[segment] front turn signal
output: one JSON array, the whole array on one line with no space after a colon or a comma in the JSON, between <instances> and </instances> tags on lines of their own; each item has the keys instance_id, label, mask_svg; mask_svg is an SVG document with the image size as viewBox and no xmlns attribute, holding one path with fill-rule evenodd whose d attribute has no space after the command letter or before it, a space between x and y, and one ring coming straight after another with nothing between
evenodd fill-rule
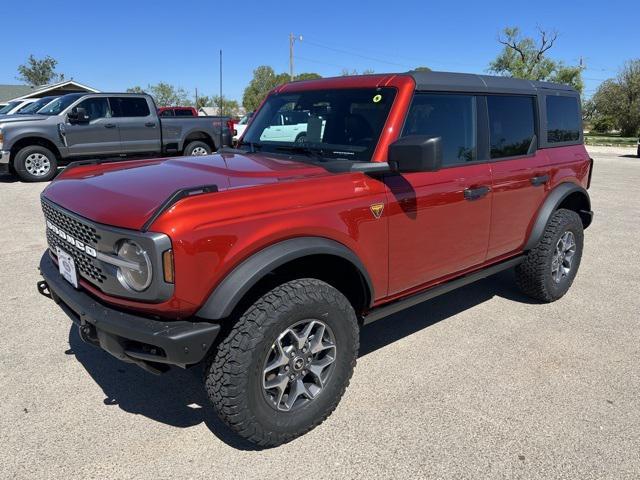
<instances>
[{"instance_id":1,"label":"front turn signal","mask_svg":"<svg viewBox=\"0 0 640 480\"><path fill-rule=\"evenodd\" d=\"M173 252L171 248L163 253L163 263L164 277L164 281L168 283L174 283L174 265Z\"/></svg>"}]
</instances>

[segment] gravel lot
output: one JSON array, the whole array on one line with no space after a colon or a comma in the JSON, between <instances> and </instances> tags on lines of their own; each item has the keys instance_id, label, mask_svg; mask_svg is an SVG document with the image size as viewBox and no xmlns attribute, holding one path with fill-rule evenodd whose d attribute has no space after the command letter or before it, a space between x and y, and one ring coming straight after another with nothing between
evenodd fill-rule
<instances>
[{"instance_id":1,"label":"gravel lot","mask_svg":"<svg viewBox=\"0 0 640 480\"><path fill-rule=\"evenodd\" d=\"M585 251L579 276L566 297L550 306L532 303L514 288L512 272L505 272L364 328L361 354L351 385L335 413L321 427L283 447L258 452L235 437L215 419L199 382L200 370L174 371L158 378L83 343L62 311L36 293L37 263L45 245L38 198L42 184L22 184L0 176L0 202L4 208L0 280L2 334L0 360L0 477L10 479L220 478L265 479L283 476L290 478L515 478L638 479L640 468L640 159L631 158L632 149L591 148L596 163L591 192L596 218L586 235Z\"/></svg>"}]
</instances>

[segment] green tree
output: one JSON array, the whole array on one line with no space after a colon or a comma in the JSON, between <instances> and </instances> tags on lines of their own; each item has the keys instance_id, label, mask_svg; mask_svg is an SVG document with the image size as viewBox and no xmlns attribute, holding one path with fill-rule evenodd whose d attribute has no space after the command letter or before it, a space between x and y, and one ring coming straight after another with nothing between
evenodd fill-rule
<instances>
[{"instance_id":1,"label":"green tree","mask_svg":"<svg viewBox=\"0 0 640 480\"><path fill-rule=\"evenodd\" d=\"M506 27L498 40L504 47L498 56L489 64L489 71L501 75L517 78L536 80L551 81L570 85L581 92L584 86L582 79L582 66L567 66L562 62L549 58L547 52L554 46L559 34L555 32L550 32L540 29L537 42L534 38L522 36L519 27Z\"/></svg>"},{"instance_id":2,"label":"green tree","mask_svg":"<svg viewBox=\"0 0 640 480\"><path fill-rule=\"evenodd\" d=\"M211 104L211 98L205 95L201 96L199 96L195 102L195 108L198 109L208 106Z\"/></svg>"},{"instance_id":3,"label":"green tree","mask_svg":"<svg viewBox=\"0 0 640 480\"><path fill-rule=\"evenodd\" d=\"M592 99L594 106L593 122L597 129L609 129L616 128L620 129L622 136L636 136L640 130L640 58L625 63L615 79L610 79L603 82L598 88Z\"/></svg>"},{"instance_id":4,"label":"green tree","mask_svg":"<svg viewBox=\"0 0 640 480\"><path fill-rule=\"evenodd\" d=\"M364 69L361 73L359 72L355 69L350 70L346 68L343 68L341 72L341 76L345 76L362 75L374 74L375 72L372 68Z\"/></svg>"},{"instance_id":5,"label":"green tree","mask_svg":"<svg viewBox=\"0 0 640 480\"><path fill-rule=\"evenodd\" d=\"M309 80L318 79L322 78L322 76L316 73L310 72L306 73L301 73L297 75L294 77L296 81L301 80Z\"/></svg>"},{"instance_id":6,"label":"green tree","mask_svg":"<svg viewBox=\"0 0 640 480\"><path fill-rule=\"evenodd\" d=\"M249 111L255 110L260 104L266 95L274 88L278 85L287 82L276 74L272 67L264 65L256 67L253 72L253 77L249 84L244 90L242 102L246 110Z\"/></svg>"},{"instance_id":7,"label":"green tree","mask_svg":"<svg viewBox=\"0 0 640 480\"><path fill-rule=\"evenodd\" d=\"M32 53L28 58L26 63L18 66L18 75L17 79L22 81L27 84L34 86L40 86L64 80L64 75L56 72L55 69L58 63L54 58L47 56L42 59L37 59Z\"/></svg>"},{"instance_id":8,"label":"green tree","mask_svg":"<svg viewBox=\"0 0 640 480\"><path fill-rule=\"evenodd\" d=\"M413 71L418 72L428 72L432 71L432 69L428 67L424 66L418 66L413 69Z\"/></svg>"},{"instance_id":9,"label":"green tree","mask_svg":"<svg viewBox=\"0 0 640 480\"><path fill-rule=\"evenodd\" d=\"M221 102L219 95L214 95L210 100L208 106L217 107L220 115L234 116L238 114L239 108L239 103L235 100L229 99L223 96L222 99L222 110L220 111Z\"/></svg>"},{"instance_id":10,"label":"green tree","mask_svg":"<svg viewBox=\"0 0 640 480\"><path fill-rule=\"evenodd\" d=\"M130 93L148 93L153 97L155 102L158 107L175 106L190 106L194 103L191 99L187 91L182 88L163 82L160 82L155 85L148 85L146 90L139 86L134 86L125 90Z\"/></svg>"}]
</instances>

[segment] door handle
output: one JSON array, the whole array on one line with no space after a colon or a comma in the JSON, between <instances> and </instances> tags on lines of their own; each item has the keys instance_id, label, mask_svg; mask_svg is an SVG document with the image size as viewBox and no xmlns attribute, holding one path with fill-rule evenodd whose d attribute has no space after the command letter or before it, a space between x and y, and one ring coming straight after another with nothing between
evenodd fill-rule
<instances>
[{"instance_id":1,"label":"door handle","mask_svg":"<svg viewBox=\"0 0 640 480\"><path fill-rule=\"evenodd\" d=\"M151 128L156 126L157 125L153 122L147 122L146 124L145 122L145 127L149 127Z\"/></svg>"},{"instance_id":2,"label":"door handle","mask_svg":"<svg viewBox=\"0 0 640 480\"><path fill-rule=\"evenodd\" d=\"M464 198L471 201L479 199L485 196L490 192L490 188L487 186L479 186L481 187L470 188L464 189Z\"/></svg>"},{"instance_id":3,"label":"door handle","mask_svg":"<svg viewBox=\"0 0 640 480\"><path fill-rule=\"evenodd\" d=\"M117 127L116 126L116 125L112 123L108 123L104 125L105 128L109 128L109 129Z\"/></svg>"},{"instance_id":4,"label":"door handle","mask_svg":"<svg viewBox=\"0 0 640 480\"><path fill-rule=\"evenodd\" d=\"M532 177L531 180L531 184L534 186L540 186L546 184L549 180L549 175L543 175L541 176Z\"/></svg>"}]
</instances>

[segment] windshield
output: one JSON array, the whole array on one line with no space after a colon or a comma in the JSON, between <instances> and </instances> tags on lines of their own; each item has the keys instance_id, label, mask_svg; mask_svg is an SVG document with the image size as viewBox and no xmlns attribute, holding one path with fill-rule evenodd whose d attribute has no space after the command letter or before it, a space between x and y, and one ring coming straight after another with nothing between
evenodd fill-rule
<instances>
[{"instance_id":1,"label":"windshield","mask_svg":"<svg viewBox=\"0 0 640 480\"><path fill-rule=\"evenodd\" d=\"M303 153L310 150L320 157L331 157L355 161L370 161L397 91L392 88L366 88L364 89L351 89L315 90L291 93L275 94L269 96L262 107L255 115L244 137L242 145L248 145L252 151L256 149L272 152L292 151Z\"/></svg>"},{"instance_id":2,"label":"windshield","mask_svg":"<svg viewBox=\"0 0 640 480\"><path fill-rule=\"evenodd\" d=\"M43 115L57 115L59 114L78 99L86 94L69 94L58 98L37 112L38 114Z\"/></svg>"},{"instance_id":3,"label":"windshield","mask_svg":"<svg viewBox=\"0 0 640 480\"><path fill-rule=\"evenodd\" d=\"M23 103L19 101L17 102L11 102L6 105L0 109L0 114L5 114L9 112L21 103Z\"/></svg>"},{"instance_id":4,"label":"windshield","mask_svg":"<svg viewBox=\"0 0 640 480\"><path fill-rule=\"evenodd\" d=\"M48 104L52 101L58 97L45 97L25 106L16 113L23 114L31 114L37 112Z\"/></svg>"},{"instance_id":5,"label":"windshield","mask_svg":"<svg viewBox=\"0 0 640 480\"><path fill-rule=\"evenodd\" d=\"M239 121L238 124L241 125L246 125L253 115L254 112L250 112L242 117Z\"/></svg>"}]
</instances>

